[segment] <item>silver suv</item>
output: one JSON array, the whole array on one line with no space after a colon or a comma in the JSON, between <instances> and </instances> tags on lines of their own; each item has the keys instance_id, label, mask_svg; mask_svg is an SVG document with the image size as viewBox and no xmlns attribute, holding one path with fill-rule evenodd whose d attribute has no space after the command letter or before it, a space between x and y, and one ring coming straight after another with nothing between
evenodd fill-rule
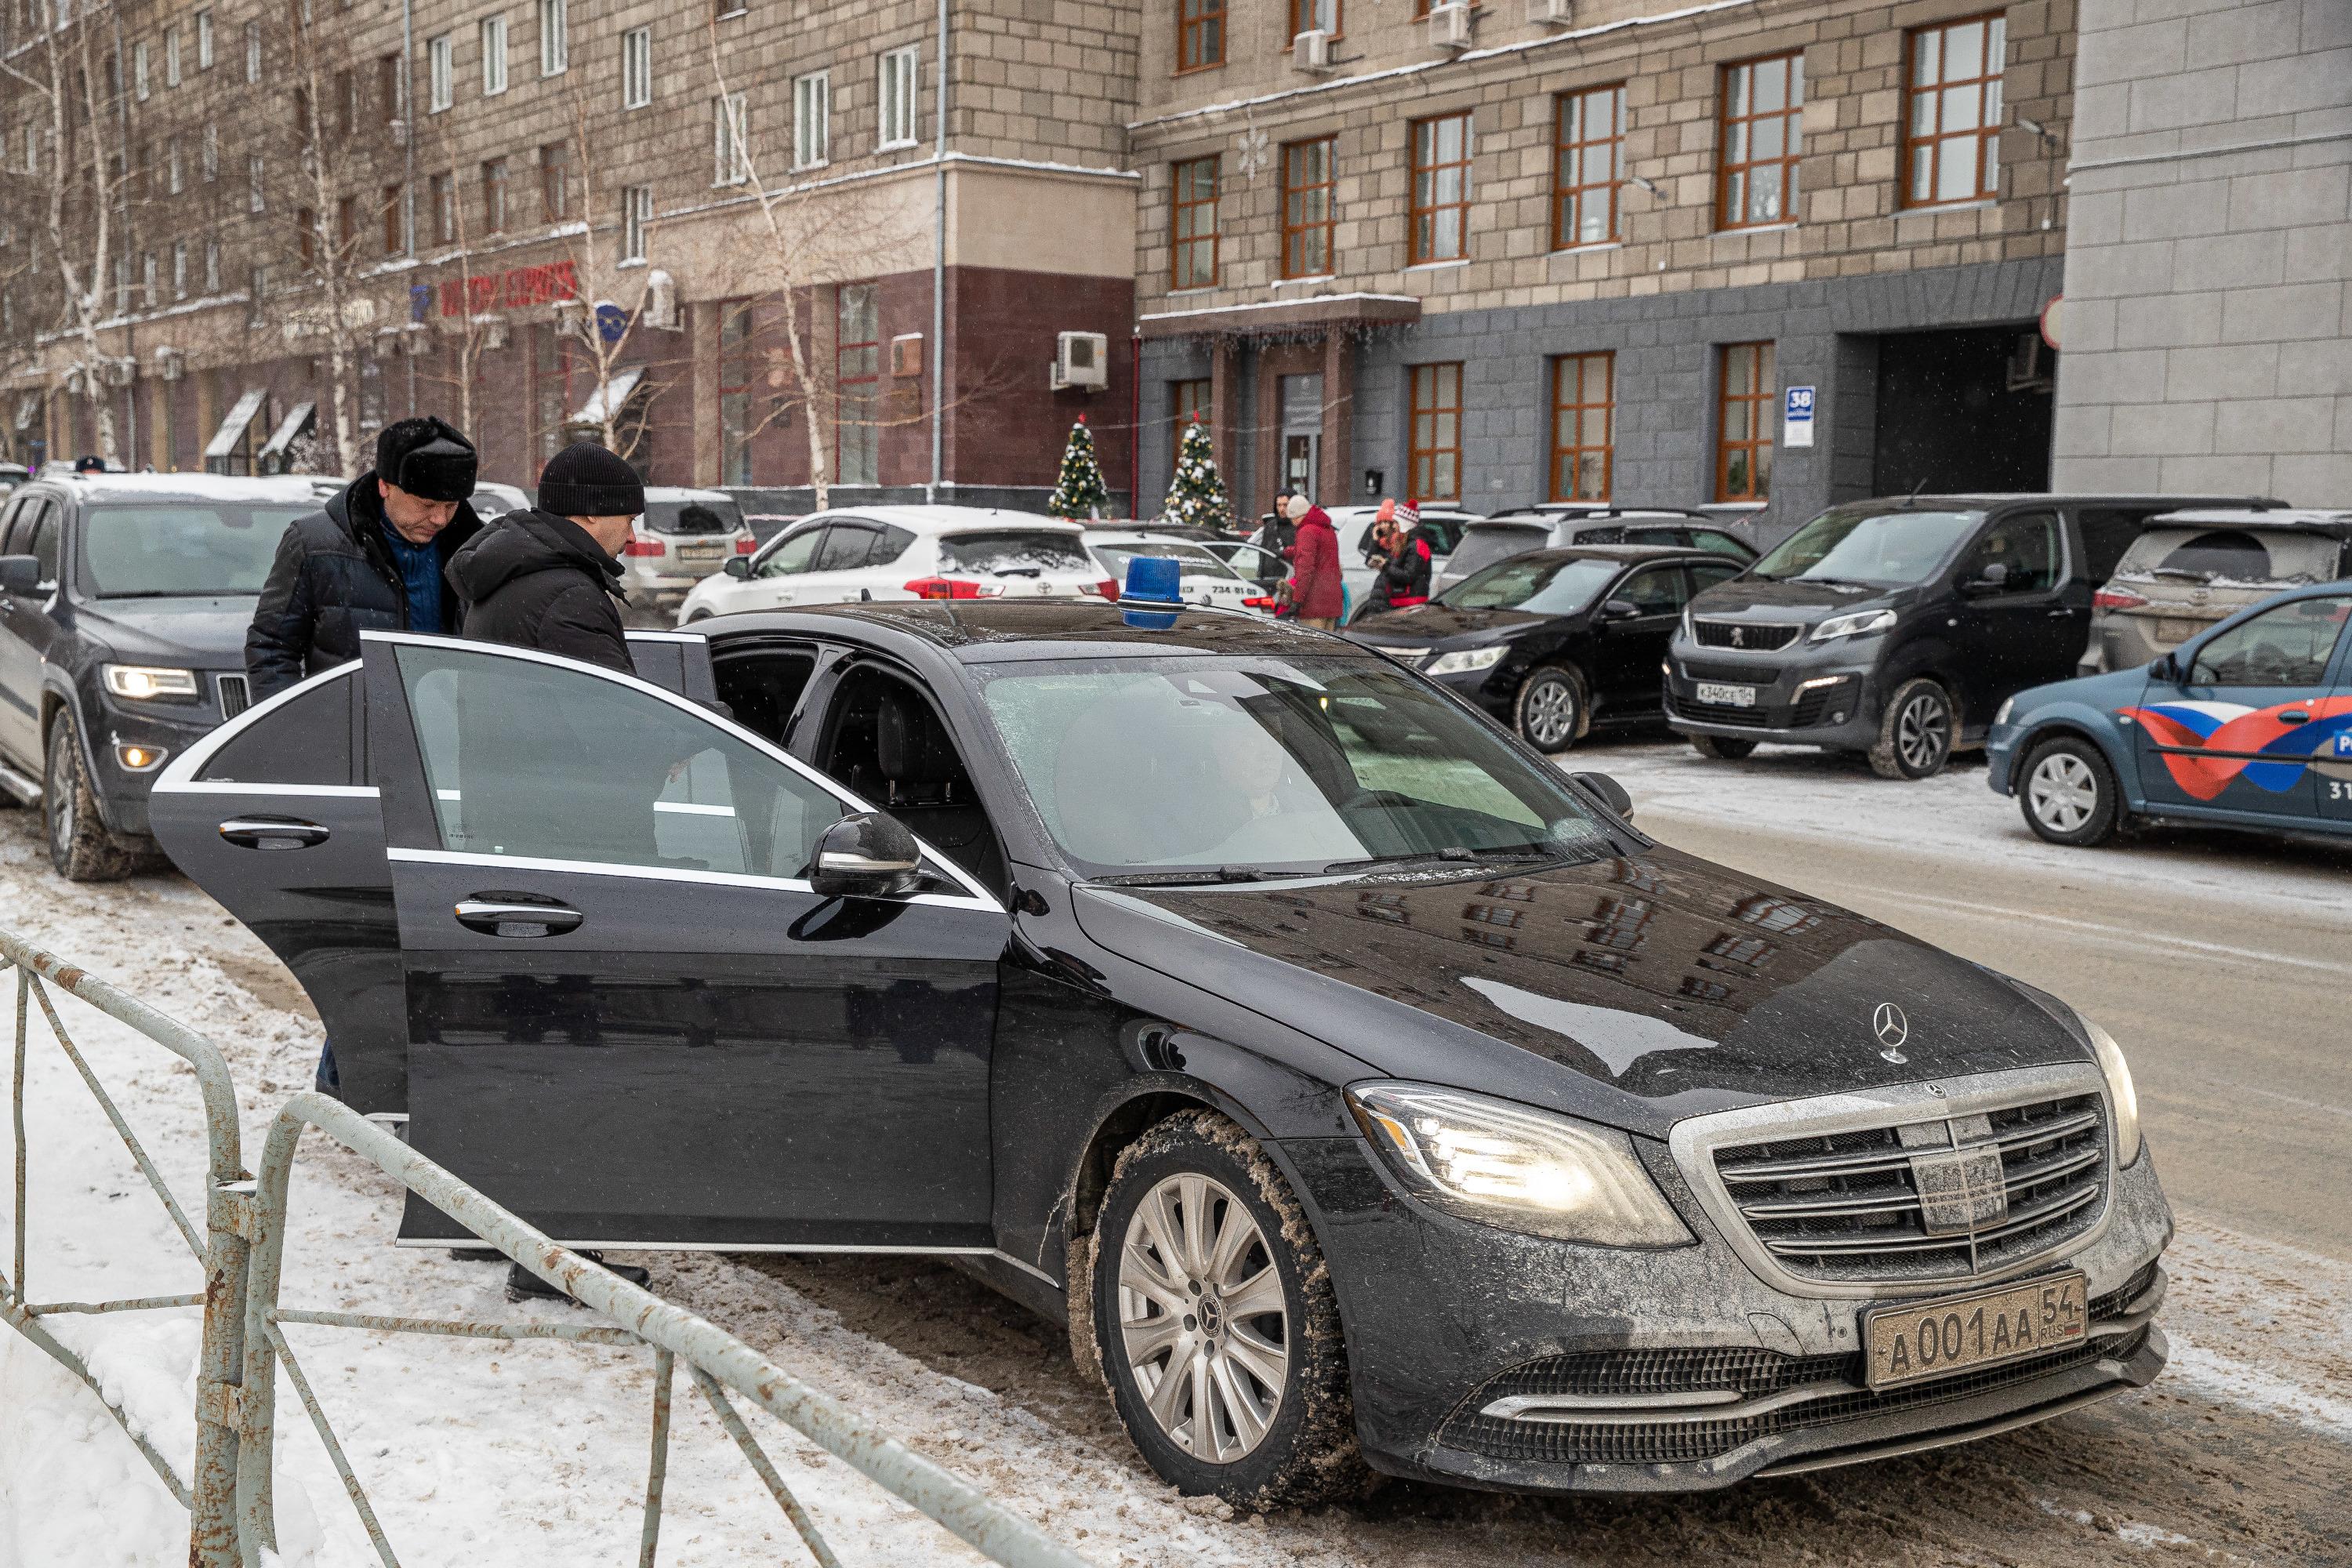
<instances>
[{"instance_id":1,"label":"silver suv","mask_svg":"<svg viewBox=\"0 0 2352 1568\"><path fill-rule=\"evenodd\" d=\"M730 557L751 553L757 545L738 501L720 490L649 486L646 490L646 508L623 554L623 586L634 606L675 610L698 582L721 572Z\"/></svg>"},{"instance_id":2,"label":"silver suv","mask_svg":"<svg viewBox=\"0 0 2352 1568\"><path fill-rule=\"evenodd\" d=\"M2255 508L2185 510L2154 518L2126 551L2111 577L2095 595L2090 636L2077 672L2085 675L2144 666L2231 615L2284 589L2352 576L2352 511Z\"/></svg>"}]
</instances>

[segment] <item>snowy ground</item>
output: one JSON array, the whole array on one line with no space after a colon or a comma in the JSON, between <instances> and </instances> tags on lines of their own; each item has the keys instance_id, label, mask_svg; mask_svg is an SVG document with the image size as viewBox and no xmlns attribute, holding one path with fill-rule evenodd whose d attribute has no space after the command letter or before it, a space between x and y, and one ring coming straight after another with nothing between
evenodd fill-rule
<instances>
[{"instance_id":1,"label":"snowy ground","mask_svg":"<svg viewBox=\"0 0 2352 1568\"><path fill-rule=\"evenodd\" d=\"M1174 1495L1144 1470L1050 1331L941 1266L923 1260L651 1258L656 1286L1035 1518L1107 1568L1187 1563L1440 1568L1486 1563L2352 1563L2342 1479L2352 1472L2352 1266L2187 1214L2172 1256L2174 1369L2153 1392L1964 1449L1692 1500L1537 1501L1393 1485L1366 1502L1255 1521ZM650 1390L648 1352L549 1344L487 1344L296 1328L293 1340L405 1563L632 1563ZM0 813L0 923L117 980L224 1044L239 1084L250 1139L287 1091L307 1081L317 1030L291 982L250 936L176 877L74 888L49 876L25 814ZM184 1519L93 1396L13 1334L0 1330L0 1568L157 1568L184 1560ZM2048 854L1971 769L1920 787L1839 779L1801 752L1726 770L1663 746L1612 746L1572 759L1621 776L1661 832L1677 817L1817 820L1824 837L1877 837L1922 856L1927 879L1965 897L1965 868L1979 852L2025 864ZM37 1017L31 1036L29 1284L38 1300L173 1292L196 1287L196 1267ZM578 1319L572 1309L507 1305L499 1267L387 1246L397 1211L390 1182L313 1136L297 1170L286 1304L429 1316ZM663 1563L806 1562L788 1526L699 1402L680 1388ZM108 1392L184 1474L192 1444L194 1312L50 1320L92 1355ZM977 1562L960 1543L788 1431L753 1415L770 1451L852 1567ZM203 1157L193 1079L121 1027L65 999L68 1023L192 1211ZM2283 911L2343 899L2341 871L2285 851L2238 857L2239 884L2194 850L2074 858L2065 873L2254 900ZM290 1388L281 1385L279 1521L286 1563L353 1568L374 1560Z\"/></svg>"}]
</instances>

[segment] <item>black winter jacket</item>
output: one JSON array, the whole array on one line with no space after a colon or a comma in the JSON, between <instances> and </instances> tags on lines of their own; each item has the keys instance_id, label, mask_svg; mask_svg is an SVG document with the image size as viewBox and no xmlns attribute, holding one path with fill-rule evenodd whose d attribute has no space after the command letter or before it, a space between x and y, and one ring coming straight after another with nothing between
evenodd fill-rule
<instances>
[{"instance_id":1,"label":"black winter jacket","mask_svg":"<svg viewBox=\"0 0 2352 1568\"><path fill-rule=\"evenodd\" d=\"M535 509L503 513L451 559L445 575L467 605L462 632L467 638L517 645L634 674L620 611L620 566L577 524Z\"/></svg>"},{"instance_id":2,"label":"black winter jacket","mask_svg":"<svg viewBox=\"0 0 2352 1568\"><path fill-rule=\"evenodd\" d=\"M408 630L406 589L382 534L383 506L373 469L328 500L321 510L299 519L283 534L247 634L244 651L253 700L257 702L310 676L359 657L362 630ZM435 542L445 565L482 526L469 504L463 503ZM458 607L454 600L446 606L453 623Z\"/></svg>"}]
</instances>

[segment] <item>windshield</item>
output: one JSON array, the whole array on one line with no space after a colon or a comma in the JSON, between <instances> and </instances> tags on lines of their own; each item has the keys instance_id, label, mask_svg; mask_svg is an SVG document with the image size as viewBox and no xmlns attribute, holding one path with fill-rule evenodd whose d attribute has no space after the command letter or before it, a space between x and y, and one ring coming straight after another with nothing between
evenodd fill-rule
<instances>
[{"instance_id":1,"label":"windshield","mask_svg":"<svg viewBox=\"0 0 2352 1568\"><path fill-rule=\"evenodd\" d=\"M1200 880L1342 870L1423 858L1555 858L1605 853L1610 845L1600 824L1573 798L1561 776L1526 762L1470 714L1411 676L1370 659L1339 658L1246 658L1172 656L996 666L978 670L985 710L1055 844L1087 874L1206 873Z\"/></svg>"},{"instance_id":2,"label":"windshield","mask_svg":"<svg viewBox=\"0 0 2352 1568\"><path fill-rule=\"evenodd\" d=\"M1447 570L1451 575L1465 576L1507 559L1543 546L1548 542L1549 529L1539 525L1507 525L1483 524L1468 529L1448 560Z\"/></svg>"},{"instance_id":3,"label":"windshield","mask_svg":"<svg viewBox=\"0 0 2352 1568\"><path fill-rule=\"evenodd\" d=\"M1024 530L968 532L943 536L939 542L942 571L1003 576L1037 576L1045 572L1093 572L1092 564L1076 533Z\"/></svg>"},{"instance_id":4,"label":"windshield","mask_svg":"<svg viewBox=\"0 0 2352 1568\"><path fill-rule=\"evenodd\" d=\"M1198 544L1153 542L1122 542L1095 544L1094 551L1105 566L1124 582L1129 563L1136 557L1176 559L1182 575L1198 575L1239 581L1239 577L1225 562Z\"/></svg>"},{"instance_id":5,"label":"windshield","mask_svg":"<svg viewBox=\"0 0 2352 1568\"><path fill-rule=\"evenodd\" d=\"M81 532L80 590L93 598L113 598L258 594L268 574L281 535L289 523L315 509L297 504L275 506L217 502L183 501L138 506L101 505L89 510Z\"/></svg>"},{"instance_id":6,"label":"windshield","mask_svg":"<svg viewBox=\"0 0 2352 1568\"><path fill-rule=\"evenodd\" d=\"M1518 610L1536 614L1571 615L1588 608L1622 567L1621 562L1547 552L1515 556L1445 590L1439 597L1441 603L1454 608Z\"/></svg>"},{"instance_id":7,"label":"windshield","mask_svg":"<svg viewBox=\"0 0 2352 1568\"><path fill-rule=\"evenodd\" d=\"M1767 582L1796 579L1900 585L1924 584L1983 521L1983 511L1886 510L1861 507L1832 509L1812 519L1768 553L1748 575Z\"/></svg>"}]
</instances>

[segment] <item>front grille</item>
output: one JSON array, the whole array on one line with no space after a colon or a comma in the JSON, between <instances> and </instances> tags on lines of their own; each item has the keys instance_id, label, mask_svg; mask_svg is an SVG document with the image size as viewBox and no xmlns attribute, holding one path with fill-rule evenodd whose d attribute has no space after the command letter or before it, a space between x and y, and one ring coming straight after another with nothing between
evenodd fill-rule
<instances>
[{"instance_id":1,"label":"front grille","mask_svg":"<svg viewBox=\"0 0 2352 1568\"><path fill-rule=\"evenodd\" d=\"M1804 629L1801 625L1718 620L1694 618L1694 629L1697 642L1704 647L1735 648L1755 651L1772 651L1789 647Z\"/></svg>"},{"instance_id":2,"label":"front grille","mask_svg":"<svg viewBox=\"0 0 2352 1568\"><path fill-rule=\"evenodd\" d=\"M1715 1152L1715 1173L1758 1241L1782 1268L1802 1279L1830 1282L1897 1283L1965 1279L2015 1267L2090 1227L2102 1210L2107 1184L2105 1121L2099 1098L2087 1094L2031 1102L1962 1119L1884 1126L1721 1148ZM1998 1148L2003 1200L1999 1213L1969 1220L1948 1235L1930 1230L1913 1162L1958 1151L1981 1152Z\"/></svg>"},{"instance_id":3,"label":"front grille","mask_svg":"<svg viewBox=\"0 0 2352 1568\"><path fill-rule=\"evenodd\" d=\"M218 700L224 720L234 718L250 707L250 691L247 677L236 674L223 674L216 677Z\"/></svg>"},{"instance_id":4,"label":"front grille","mask_svg":"<svg viewBox=\"0 0 2352 1568\"><path fill-rule=\"evenodd\" d=\"M1778 667L1762 667L1707 664L1685 659L1683 668L1687 679L1696 681L1749 684L1768 686L1777 680L1780 671Z\"/></svg>"}]
</instances>

